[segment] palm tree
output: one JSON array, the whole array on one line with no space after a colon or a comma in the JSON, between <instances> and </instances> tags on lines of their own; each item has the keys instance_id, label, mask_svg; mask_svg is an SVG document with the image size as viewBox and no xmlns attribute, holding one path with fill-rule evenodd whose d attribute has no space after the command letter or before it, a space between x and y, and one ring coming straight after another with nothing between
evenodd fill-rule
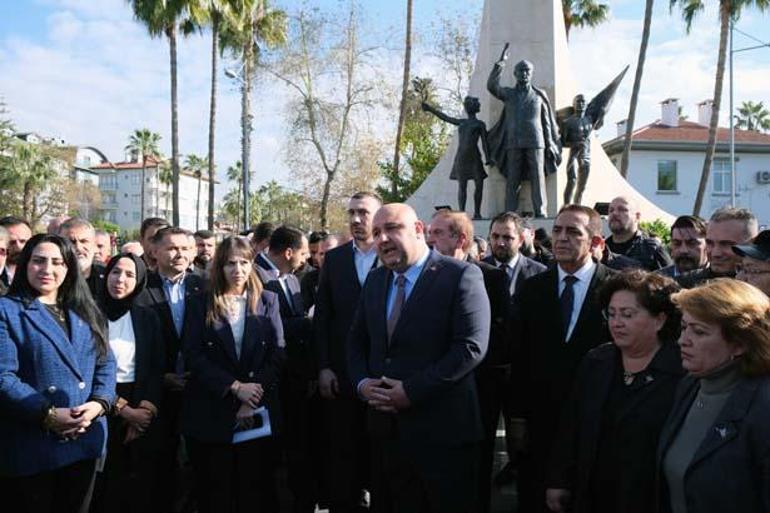
<instances>
[{"instance_id":1,"label":"palm tree","mask_svg":"<svg viewBox=\"0 0 770 513\"><path fill-rule=\"evenodd\" d=\"M391 184L391 192L393 196L397 195L398 191L399 159L400 161L401 141L406 115L407 104L406 104L410 81L410 70L412 43L411 38L412 36L413 0L407 0L406 26L403 75L401 97L399 115L397 127L393 165L394 178Z\"/></svg>"},{"instance_id":2,"label":"palm tree","mask_svg":"<svg viewBox=\"0 0 770 513\"><path fill-rule=\"evenodd\" d=\"M698 189L693 209L693 215L700 215L706 187L710 173L715 151L720 109L729 31L731 22L737 20L743 8L754 7L764 10L770 7L770 0L719 0L720 34L712 111L709 127L708 141ZM694 20L705 7L705 0L670 0L670 9L679 6L689 35Z\"/></svg>"},{"instance_id":3,"label":"palm tree","mask_svg":"<svg viewBox=\"0 0 770 513\"><path fill-rule=\"evenodd\" d=\"M231 21L222 24L220 42L223 50L227 50L241 62L241 89L242 167L250 173L251 131L251 92L254 73L260 58L263 46L269 48L284 44L287 39L287 17L284 11L270 8L267 0L237 0ZM249 193L248 182L243 191L245 201ZM248 228L248 219L244 219L244 227Z\"/></svg>"},{"instance_id":4,"label":"palm tree","mask_svg":"<svg viewBox=\"0 0 770 513\"><path fill-rule=\"evenodd\" d=\"M144 24L152 37L167 37L169 44L171 105L171 140L172 152L171 159L173 178L172 186L173 196L172 201L173 205L172 224L179 226L179 153L178 120L177 69L177 25L182 17L194 4L194 0L128 0L132 7L135 18Z\"/></svg>"},{"instance_id":5,"label":"palm tree","mask_svg":"<svg viewBox=\"0 0 770 513\"><path fill-rule=\"evenodd\" d=\"M207 158L202 158L193 154L187 156L185 163L185 167L194 174L198 181L196 207L196 217L195 226L196 232L199 228L200 206L201 179L204 169L208 168L209 163Z\"/></svg>"},{"instance_id":6,"label":"palm tree","mask_svg":"<svg viewBox=\"0 0 770 513\"><path fill-rule=\"evenodd\" d=\"M632 141L632 136L641 83L646 57L646 53L649 40L654 0L646 0L645 14L643 26L643 30L631 99L629 107L629 112L626 122L626 130L620 168L620 175L627 179L628 171L629 157Z\"/></svg>"},{"instance_id":7,"label":"palm tree","mask_svg":"<svg viewBox=\"0 0 770 513\"><path fill-rule=\"evenodd\" d=\"M564 21L567 39L569 40L570 29L573 27L581 28L586 26L595 27L608 20L609 8L608 4L599 3L595 0L562 0L563 14Z\"/></svg>"},{"instance_id":8,"label":"palm tree","mask_svg":"<svg viewBox=\"0 0 770 513\"><path fill-rule=\"evenodd\" d=\"M182 25L184 32L189 33L199 31L205 26L211 26L211 76L209 122L208 153L208 176L209 182L208 195L209 199L207 225L209 230L213 229L214 219L215 189L216 178L215 155L215 138L218 61L220 52L220 29L223 23L232 21L234 0L196 0L190 2L189 15Z\"/></svg>"},{"instance_id":9,"label":"palm tree","mask_svg":"<svg viewBox=\"0 0 770 513\"><path fill-rule=\"evenodd\" d=\"M237 186L236 207L236 218L234 223L235 227L239 225L241 209L243 178L242 166L240 160L232 166L228 167L227 172L227 177L229 181L235 182Z\"/></svg>"},{"instance_id":10,"label":"palm tree","mask_svg":"<svg viewBox=\"0 0 770 513\"><path fill-rule=\"evenodd\" d=\"M753 101L744 101L738 109L738 115L735 116L736 128L760 132L770 130L770 112L764 107L763 102L754 103Z\"/></svg>"},{"instance_id":11,"label":"palm tree","mask_svg":"<svg viewBox=\"0 0 770 513\"><path fill-rule=\"evenodd\" d=\"M152 132L146 128L135 130L133 134L129 137L129 144L124 148L128 151L135 152L142 156L141 196L140 206L141 211L140 218L145 219L145 196L146 176L147 160L151 157L157 161L160 154L159 143L161 137L158 133ZM156 170L158 165L156 161Z\"/></svg>"}]
</instances>

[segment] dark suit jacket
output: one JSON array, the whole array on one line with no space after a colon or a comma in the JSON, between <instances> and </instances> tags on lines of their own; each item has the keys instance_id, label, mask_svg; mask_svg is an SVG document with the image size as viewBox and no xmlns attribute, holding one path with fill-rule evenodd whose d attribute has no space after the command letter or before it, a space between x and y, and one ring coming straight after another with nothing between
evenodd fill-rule
<instances>
[{"instance_id":1,"label":"dark suit jacket","mask_svg":"<svg viewBox=\"0 0 770 513\"><path fill-rule=\"evenodd\" d=\"M489 343L486 355L476 372L481 371L486 368L511 364L512 352L511 340L508 335L510 307L509 292L506 286L506 275L505 271L483 261L476 262L468 261L479 267L482 272L485 287L490 304L491 319Z\"/></svg>"},{"instance_id":2,"label":"dark suit jacket","mask_svg":"<svg viewBox=\"0 0 770 513\"><path fill-rule=\"evenodd\" d=\"M527 279L546 270L546 266L521 254L514 271L516 273L517 279L509 284L509 296L512 298L521 288L526 280ZM493 256L489 256L482 260L482 261L496 268L497 264Z\"/></svg>"},{"instance_id":3,"label":"dark suit jacket","mask_svg":"<svg viewBox=\"0 0 770 513\"><path fill-rule=\"evenodd\" d=\"M161 404L162 382L165 360L165 352L160 323L156 312L147 307L132 306L130 312L135 338L135 377L133 393L131 397L125 397L132 407L136 407L143 400L149 401L157 407Z\"/></svg>"},{"instance_id":4,"label":"dark suit jacket","mask_svg":"<svg viewBox=\"0 0 770 513\"><path fill-rule=\"evenodd\" d=\"M308 311L316 302L316 298L320 274L320 270L314 267L299 278L305 311Z\"/></svg>"},{"instance_id":5,"label":"dark suit jacket","mask_svg":"<svg viewBox=\"0 0 770 513\"><path fill-rule=\"evenodd\" d=\"M305 314L305 310L299 282L295 275L286 275L286 283L292 298L290 303L280 283L277 279L266 282L264 288L273 292L277 295L280 308L280 313L286 345L287 363L287 369L291 383L300 384L305 390L307 381L317 378L316 370L313 364L311 343L312 333L312 322Z\"/></svg>"},{"instance_id":6,"label":"dark suit jacket","mask_svg":"<svg viewBox=\"0 0 770 513\"><path fill-rule=\"evenodd\" d=\"M279 276L279 271L275 270L270 264L265 256L260 252L255 259L256 266L255 266L258 276L263 284L264 285L270 281L277 279Z\"/></svg>"},{"instance_id":7,"label":"dark suit jacket","mask_svg":"<svg viewBox=\"0 0 770 513\"><path fill-rule=\"evenodd\" d=\"M106 278L106 266L98 262L93 262L89 276L86 281L93 298L97 305L102 305L104 300L104 295L106 292L105 282Z\"/></svg>"},{"instance_id":8,"label":"dark suit jacket","mask_svg":"<svg viewBox=\"0 0 770 513\"><path fill-rule=\"evenodd\" d=\"M164 373L175 373L177 358L181 349L181 337L176 333L170 308L166 299L160 275L156 272L149 272L147 280L147 285L144 293L135 300L134 304L138 306L149 307L155 311L159 319L165 347L165 354ZM190 299L204 291L204 284L200 276L187 272L185 278L186 309L189 305ZM183 328L182 337L187 329L186 322Z\"/></svg>"},{"instance_id":9,"label":"dark suit jacket","mask_svg":"<svg viewBox=\"0 0 770 513\"><path fill-rule=\"evenodd\" d=\"M685 474L684 482L688 513L742 513L770 511L770 377L750 378L746 377L739 382L696 452ZM666 481L662 474L662 462L666 452L674 440L698 392L700 381L689 375L682 380L676 394L673 408L663 429L657 453L660 497L660 512L670 512L670 506Z\"/></svg>"},{"instance_id":10,"label":"dark suit jacket","mask_svg":"<svg viewBox=\"0 0 770 513\"><path fill-rule=\"evenodd\" d=\"M285 357L283 331L279 313L278 298L271 291L263 291L258 303L256 314L247 311L240 359L236 355L235 344L230 325L226 320L218 321L210 325L206 322L207 296L200 295L192 299L188 305L185 322L187 326L183 338L183 345L186 364L191 373L184 395L182 418L182 433L200 441L215 443L229 443L233 436L236 412L242 403L228 390L234 381L260 383L265 391L261 404L268 408L272 429L278 429L280 416L276 386Z\"/></svg>"},{"instance_id":11,"label":"dark suit jacket","mask_svg":"<svg viewBox=\"0 0 770 513\"><path fill-rule=\"evenodd\" d=\"M558 284L558 265L526 280L514 299L514 305L512 331L515 343L513 402L515 413L528 419L533 454L544 466L549 455L559 416L569 395L579 363L589 350L611 339L596 296L598 289L612 271L598 263L569 341L564 340L565 327L560 315Z\"/></svg>"},{"instance_id":12,"label":"dark suit jacket","mask_svg":"<svg viewBox=\"0 0 770 513\"><path fill-rule=\"evenodd\" d=\"M572 513L590 513L595 506L591 501L595 477L613 474L616 481L605 491L614 498L615 510L624 513L649 513L655 510L655 452L661 430L672 405L676 387L684 373L678 348L674 342L668 342L661 347L646 369L631 386L636 388L632 399L613 412L610 421L607 417L608 400L613 387L626 387L621 382L620 351L614 344L608 343L591 350L581 362L569 402L562 415L558 435L554 443L549 471L548 487L569 489L572 493ZM597 468L597 449L603 441L613 440L612 444L617 451L616 461L630 463L621 469L611 468Z\"/></svg>"},{"instance_id":13,"label":"dark suit jacket","mask_svg":"<svg viewBox=\"0 0 770 513\"><path fill-rule=\"evenodd\" d=\"M421 273L404 305L391 339L387 340L386 319L387 296L394 274L382 266L369 274L348 340L348 362L352 387L365 378L387 376L401 381L412 406L393 415L371 412L369 426L372 436L380 435L380 424L389 425L393 420L400 441L458 444L482 440L482 432L475 380L472 371L484 358L489 337L490 309L478 267L431 251Z\"/></svg>"},{"instance_id":14,"label":"dark suit jacket","mask_svg":"<svg viewBox=\"0 0 770 513\"><path fill-rule=\"evenodd\" d=\"M318 370L329 368L337 375L341 397L357 397L351 385L347 367L347 352L346 341L358 306L361 289L355 267L353 241L326 252L319 280L313 324L314 335L313 339L315 358Z\"/></svg>"}]
</instances>

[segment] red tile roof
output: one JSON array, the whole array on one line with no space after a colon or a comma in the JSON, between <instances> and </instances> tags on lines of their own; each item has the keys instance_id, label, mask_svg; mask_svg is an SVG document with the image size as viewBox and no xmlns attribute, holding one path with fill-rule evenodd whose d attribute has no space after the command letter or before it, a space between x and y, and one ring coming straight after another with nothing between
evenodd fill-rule
<instances>
[{"instance_id":1,"label":"red tile roof","mask_svg":"<svg viewBox=\"0 0 770 513\"><path fill-rule=\"evenodd\" d=\"M658 121L634 131L632 135L633 141L707 143L709 127L690 121L680 120L678 128L665 125ZM770 135L759 132L735 129L735 143L747 144L770 145ZM718 143L730 143L730 132L728 128L718 127L717 139ZM623 139L623 135L605 143L607 144L618 139Z\"/></svg>"},{"instance_id":2,"label":"red tile roof","mask_svg":"<svg viewBox=\"0 0 770 513\"><path fill-rule=\"evenodd\" d=\"M141 160L134 162L130 161L118 162L114 163L110 162L106 162L95 165L90 168L93 169L141 169L144 167L143 162ZM150 156L147 159L147 167L156 167L161 161L158 160Z\"/></svg>"}]
</instances>

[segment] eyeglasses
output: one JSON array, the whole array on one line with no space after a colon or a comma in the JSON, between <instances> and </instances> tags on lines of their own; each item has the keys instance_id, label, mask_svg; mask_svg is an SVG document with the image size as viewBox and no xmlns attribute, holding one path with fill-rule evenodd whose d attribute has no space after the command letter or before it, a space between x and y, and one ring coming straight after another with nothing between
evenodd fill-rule
<instances>
[{"instance_id":1,"label":"eyeglasses","mask_svg":"<svg viewBox=\"0 0 770 513\"><path fill-rule=\"evenodd\" d=\"M766 274L770 274L770 270L757 269L753 268L746 268L742 266L736 266L736 274L752 275L756 276Z\"/></svg>"},{"instance_id":2,"label":"eyeglasses","mask_svg":"<svg viewBox=\"0 0 770 513\"><path fill-rule=\"evenodd\" d=\"M614 320L617 318L624 320L631 320L640 312L635 309L621 309L617 311L613 310L606 309L602 310L602 315L606 321Z\"/></svg>"}]
</instances>

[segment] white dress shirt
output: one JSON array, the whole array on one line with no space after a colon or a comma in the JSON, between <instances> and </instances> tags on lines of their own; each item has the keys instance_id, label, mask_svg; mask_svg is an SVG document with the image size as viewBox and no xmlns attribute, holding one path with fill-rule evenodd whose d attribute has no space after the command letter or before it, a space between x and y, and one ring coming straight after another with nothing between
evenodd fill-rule
<instances>
[{"instance_id":1,"label":"white dress shirt","mask_svg":"<svg viewBox=\"0 0 770 513\"><path fill-rule=\"evenodd\" d=\"M582 267L572 274L577 280L573 284L574 295L572 313L566 336L565 341L569 341L577 321L591 281L598 265L590 258ZM558 285L558 294L560 298L565 286L564 278L570 274L562 270L561 266L557 266L559 282Z\"/></svg>"},{"instance_id":2,"label":"white dress shirt","mask_svg":"<svg viewBox=\"0 0 770 513\"><path fill-rule=\"evenodd\" d=\"M363 286L367 276L374 266L377 258L376 247L373 245L368 252L362 251L356 244L354 240L352 243L354 255L354 262L359 283Z\"/></svg>"},{"instance_id":3,"label":"white dress shirt","mask_svg":"<svg viewBox=\"0 0 770 513\"><path fill-rule=\"evenodd\" d=\"M133 383L135 380L135 363L136 343L130 311L115 321L108 321L108 329L109 345L115 357L117 369L116 378L116 383Z\"/></svg>"}]
</instances>

